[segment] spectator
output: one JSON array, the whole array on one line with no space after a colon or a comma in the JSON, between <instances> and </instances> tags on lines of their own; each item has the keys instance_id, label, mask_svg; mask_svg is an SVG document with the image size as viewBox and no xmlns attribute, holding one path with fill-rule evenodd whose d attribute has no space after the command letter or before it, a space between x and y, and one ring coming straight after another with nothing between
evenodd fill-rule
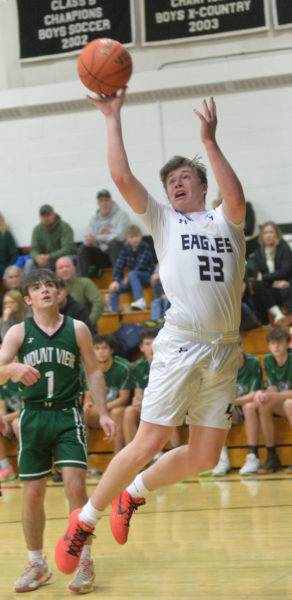
<instances>
[{"instance_id":1,"label":"spectator","mask_svg":"<svg viewBox=\"0 0 292 600\"><path fill-rule=\"evenodd\" d=\"M114 453L116 454L124 447L123 424L123 418L125 407L130 401L131 394L133 387L133 381L132 368L130 362L125 359L115 355L116 347L115 339L110 335L96 335L93 340L93 344L96 357L105 379L107 398L107 408L111 417L116 424L116 434L114 440ZM85 421L88 427L95 428L98 421L98 411L96 406L91 401L85 400L83 408L85 417Z\"/></svg>"},{"instance_id":2,"label":"spectator","mask_svg":"<svg viewBox=\"0 0 292 600\"><path fill-rule=\"evenodd\" d=\"M240 331L247 331L251 329L257 328L259 326L256 314L254 308L252 295L251 295L248 281L247 272L245 274L242 286L242 295L241 312L241 316Z\"/></svg>"},{"instance_id":3,"label":"spectator","mask_svg":"<svg viewBox=\"0 0 292 600\"><path fill-rule=\"evenodd\" d=\"M261 426L267 450L267 459L263 466L258 469L258 474L265 474L277 471L282 467L275 447L274 415L287 418L291 427L292 425L292 354L289 350L290 337L289 333L285 328L277 327L268 333L267 339L270 353L264 356L264 363L266 375L267 389L256 393L254 400L259 412Z\"/></svg>"},{"instance_id":4,"label":"spectator","mask_svg":"<svg viewBox=\"0 0 292 600\"><path fill-rule=\"evenodd\" d=\"M151 304L151 318L153 321L157 321L163 318L166 311L170 304L164 292L159 275L159 270L158 264L150 278L150 282L153 292L154 298Z\"/></svg>"},{"instance_id":5,"label":"spectator","mask_svg":"<svg viewBox=\"0 0 292 600\"><path fill-rule=\"evenodd\" d=\"M146 302L143 293L143 286L149 287L151 275L154 269L154 257L151 249L148 243L143 241L141 231L139 227L135 225L130 225L126 231L126 240L119 257L114 267L113 274L113 280L109 287L111 305L113 312L118 312L119 308L119 294L132 290L134 300L131 304L131 308L135 310L146 310ZM128 275L124 277L124 268L130 269Z\"/></svg>"},{"instance_id":6,"label":"spectator","mask_svg":"<svg viewBox=\"0 0 292 600\"><path fill-rule=\"evenodd\" d=\"M69 293L76 301L81 303L88 309L91 322L95 325L102 314L105 304L100 292L93 282L88 277L76 277L76 268L72 259L68 256L59 258L56 262L56 273L65 283Z\"/></svg>"},{"instance_id":7,"label":"spectator","mask_svg":"<svg viewBox=\"0 0 292 600\"><path fill-rule=\"evenodd\" d=\"M102 189L97 194L98 209L90 221L86 232L84 244L81 247L78 254L78 271L81 276L88 276L90 273L90 267L94 266L97 270L106 267L112 267L115 263L120 253L125 237L126 228L129 224L129 217L127 213L119 208L117 204L114 203L108 190Z\"/></svg>"},{"instance_id":8,"label":"spectator","mask_svg":"<svg viewBox=\"0 0 292 600\"><path fill-rule=\"evenodd\" d=\"M0 339L2 343L4 337L7 332L9 328L18 323L22 322L24 319L30 312L27 308L22 295L18 290L10 290L5 293L3 299L3 310L2 315L0 319Z\"/></svg>"},{"instance_id":9,"label":"spectator","mask_svg":"<svg viewBox=\"0 0 292 600\"><path fill-rule=\"evenodd\" d=\"M10 290L11 289L15 289L21 291L22 282L23 278L23 271L18 267L14 265L9 265L5 270L3 274L3 283L6 289ZM3 295L5 294L1 294L0 301L1 307L0 309L2 314Z\"/></svg>"},{"instance_id":10,"label":"spectator","mask_svg":"<svg viewBox=\"0 0 292 600\"><path fill-rule=\"evenodd\" d=\"M151 363L153 358L153 349L152 347L153 341L156 336L156 331L146 330L141 335L141 340L140 349L143 354L142 358L138 359L134 364L133 370L134 384L134 396L131 405L125 407L123 422L123 432L125 444L130 443L135 436L139 422L144 391L148 383L149 372ZM171 435L170 442L173 448L179 445L179 435L176 427ZM159 456L155 455L153 460L157 459ZM158 452L160 456L164 452Z\"/></svg>"},{"instance_id":11,"label":"spectator","mask_svg":"<svg viewBox=\"0 0 292 600\"><path fill-rule=\"evenodd\" d=\"M251 354L244 353L244 347L241 338L239 338L238 347L238 355L239 365L236 386L236 398L233 411L230 415L233 425L240 423L243 419L243 412L245 415L245 408L253 404L253 401L256 391L262 388L262 371L259 359ZM252 420L248 419L247 424L248 452L244 466L240 470L241 474L256 472L260 465L260 463L257 452L258 436L258 418ZM223 446L218 464L212 471L213 475L218 476L225 475L230 469L230 461L228 455L227 447ZM250 425L250 432L248 429Z\"/></svg>"},{"instance_id":12,"label":"spectator","mask_svg":"<svg viewBox=\"0 0 292 600\"><path fill-rule=\"evenodd\" d=\"M56 260L60 257L68 255L75 259L77 250L74 241L74 236L73 231L69 224L62 220L60 216L56 214L52 206L45 204L39 208L40 219L40 223L33 228L30 249L30 257L25 264L25 272L28 273L35 268L42 267L54 269Z\"/></svg>"},{"instance_id":13,"label":"spectator","mask_svg":"<svg viewBox=\"0 0 292 600\"><path fill-rule=\"evenodd\" d=\"M59 281L58 294L58 302L59 312L62 314L84 322L90 330L92 335L97 334L97 326L91 321L89 317L89 313L86 307L82 304L74 299L68 292L67 286L61 278Z\"/></svg>"},{"instance_id":14,"label":"spectator","mask_svg":"<svg viewBox=\"0 0 292 600\"><path fill-rule=\"evenodd\" d=\"M1 280L4 271L8 266L16 262L18 258L18 251L13 237L9 229L1 212L0 213L0 278Z\"/></svg>"},{"instance_id":15,"label":"spectator","mask_svg":"<svg viewBox=\"0 0 292 600\"><path fill-rule=\"evenodd\" d=\"M17 476L7 456L4 443L2 436L8 437L10 440L18 436L18 419L19 411L22 405L19 392L19 383L13 383L10 378L7 383L0 386L0 436L0 480L1 482L10 480L16 478Z\"/></svg>"},{"instance_id":16,"label":"spectator","mask_svg":"<svg viewBox=\"0 0 292 600\"><path fill-rule=\"evenodd\" d=\"M279 228L274 222L270 221L262 225L260 236L260 246L252 255L256 279L253 284L255 308L259 319L263 325L270 325L269 312L272 314L275 324L284 317L281 307L285 306L289 312L292 312L290 289L289 280L292 274L292 253L288 243L281 239L281 233Z\"/></svg>"}]
</instances>

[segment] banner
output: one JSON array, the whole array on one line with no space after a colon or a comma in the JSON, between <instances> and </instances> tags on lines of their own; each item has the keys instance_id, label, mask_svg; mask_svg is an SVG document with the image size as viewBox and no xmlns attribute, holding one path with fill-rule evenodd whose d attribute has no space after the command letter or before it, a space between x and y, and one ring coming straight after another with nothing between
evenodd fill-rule
<instances>
[{"instance_id":1,"label":"banner","mask_svg":"<svg viewBox=\"0 0 292 600\"><path fill-rule=\"evenodd\" d=\"M143 45L154 44L165 44L171 42L183 42L201 37L215 37L225 35L235 35L267 29L266 10L266 4L265 0L224 1L220 0L141 0L142 40Z\"/></svg>"},{"instance_id":2,"label":"banner","mask_svg":"<svg viewBox=\"0 0 292 600\"><path fill-rule=\"evenodd\" d=\"M274 27L277 29L292 27L292 0L273 0L273 13Z\"/></svg>"},{"instance_id":3,"label":"banner","mask_svg":"<svg viewBox=\"0 0 292 600\"><path fill-rule=\"evenodd\" d=\"M126 45L133 45L133 0L17 0L18 10L20 48L20 61L39 60L45 58L59 57L70 54L77 54L88 43L94 39L104 37L115 39Z\"/></svg>"}]
</instances>

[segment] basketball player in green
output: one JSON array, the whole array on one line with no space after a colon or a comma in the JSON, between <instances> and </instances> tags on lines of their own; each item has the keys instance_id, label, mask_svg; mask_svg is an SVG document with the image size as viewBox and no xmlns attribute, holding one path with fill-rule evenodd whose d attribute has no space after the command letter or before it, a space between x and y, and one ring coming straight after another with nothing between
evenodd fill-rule
<instances>
[{"instance_id":1,"label":"basketball player in green","mask_svg":"<svg viewBox=\"0 0 292 600\"><path fill-rule=\"evenodd\" d=\"M69 503L70 511L83 506L87 498L85 484L87 461L87 451L83 415L79 399L82 389L80 383L80 360L84 364L92 397L97 406L101 425L108 441L112 441L115 433L115 425L107 412L104 380L94 354L91 335L84 323L62 315L58 311L58 285L56 275L45 268L32 271L27 277L23 289L25 303L32 308L33 316L14 326L6 334L0 353L0 385L11 379L20 384L24 406L19 417L19 476L24 488L23 515L23 528L29 555L29 564L15 584L14 591L19 592L33 591L50 579L52 575L42 554L45 519L44 506L46 479L51 473L51 456L54 455L55 465L62 469L65 492ZM90 557L90 545L86 545L70 589L78 593L91 592L95 575L93 563ZM12 362L16 354L20 362Z\"/></svg>"}]
</instances>

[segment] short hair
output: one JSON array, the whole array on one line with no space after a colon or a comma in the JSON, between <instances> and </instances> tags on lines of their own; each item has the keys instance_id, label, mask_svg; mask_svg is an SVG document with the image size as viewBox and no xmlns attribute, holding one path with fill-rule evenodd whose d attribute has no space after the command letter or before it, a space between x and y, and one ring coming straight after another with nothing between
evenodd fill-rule
<instances>
[{"instance_id":1,"label":"short hair","mask_svg":"<svg viewBox=\"0 0 292 600\"><path fill-rule=\"evenodd\" d=\"M65 289L67 289L67 285L63 279L59 277L57 278L58 284L57 288L58 286L59 290L60 288Z\"/></svg>"},{"instance_id":2,"label":"short hair","mask_svg":"<svg viewBox=\"0 0 292 600\"><path fill-rule=\"evenodd\" d=\"M156 336L158 332L157 329L150 329L150 328L142 331L140 335L140 344L142 344L145 339L154 339Z\"/></svg>"},{"instance_id":3,"label":"short hair","mask_svg":"<svg viewBox=\"0 0 292 600\"><path fill-rule=\"evenodd\" d=\"M47 204L45 204L40 207L39 212L40 216L53 214L54 213L54 209L51 205Z\"/></svg>"},{"instance_id":4,"label":"short hair","mask_svg":"<svg viewBox=\"0 0 292 600\"><path fill-rule=\"evenodd\" d=\"M167 189L166 184L167 178L170 173L180 167L187 166L197 172L199 178L201 183L208 185L207 173L205 165L200 161L200 156L196 155L192 160L182 156L176 155L168 161L162 168L160 171L160 178L165 189Z\"/></svg>"},{"instance_id":5,"label":"short hair","mask_svg":"<svg viewBox=\"0 0 292 600\"><path fill-rule=\"evenodd\" d=\"M38 268L33 270L28 274L26 276L23 282L22 286L22 290L23 296L28 296L29 288L31 286L41 282L45 283L49 281L53 281L58 289L59 285L59 279L55 273L52 270L44 268Z\"/></svg>"},{"instance_id":6,"label":"short hair","mask_svg":"<svg viewBox=\"0 0 292 600\"><path fill-rule=\"evenodd\" d=\"M15 265L9 265L11 266L7 266L4 272L3 277L3 281L6 287L7 287L8 283L8 276L11 270L16 270L21 279L22 282L23 278L23 272L21 268Z\"/></svg>"},{"instance_id":7,"label":"short hair","mask_svg":"<svg viewBox=\"0 0 292 600\"><path fill-rule=\"evenodd\" d=\"M286 339L287 343L291 342L290 341L290 335L287 329L283 328L284 327L277 326L267 334L267 340L268 344L270 342Z\"/></svg>"},{"instance_id":8,"label":"short hair","mask_svg":"<svg viewBox=\"0 0 292 600\"><path fill-rule=\"evenodd\" d=\"M133 224L131 225L130 225L126 228L126 232L125 233L126 237L129 235L142 235L142 234L141 230L137 225Z\"/></svg>"},{"instance_id":9,"label":"short hair","mask_svg":"<svg viewBox=\"0 0 292 600\"><path fill-rule=\"evenodd\" d=\"M93 346L105 343L114 353L117 351L118 345L116 340L113 335L109 334L95 334L92 340Z\"/></svg>"}]
</instances>

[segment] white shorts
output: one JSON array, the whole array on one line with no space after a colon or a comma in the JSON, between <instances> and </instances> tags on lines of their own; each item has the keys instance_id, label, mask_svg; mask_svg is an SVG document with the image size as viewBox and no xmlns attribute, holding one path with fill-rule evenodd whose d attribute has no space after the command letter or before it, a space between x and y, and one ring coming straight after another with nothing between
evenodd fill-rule
<instances>
[{"instance_id":1,"label":"white shorts","mask_svg":"<svg viewBox=\"0 0 292 600\"><path fill-rule=\"evenodd\" d=\"M144 392L141 416L143 421L166 426L179 426L185 421L190 424L229 430L232 423L232 414L233 406L236 395L236 383L238 368L238 342L225 343L220 338L211 343L205 343L190 341L177 334L169 333L165 325L153 342L154 356L150 369L148 385Z\"/></svg>"}]
</instances>

